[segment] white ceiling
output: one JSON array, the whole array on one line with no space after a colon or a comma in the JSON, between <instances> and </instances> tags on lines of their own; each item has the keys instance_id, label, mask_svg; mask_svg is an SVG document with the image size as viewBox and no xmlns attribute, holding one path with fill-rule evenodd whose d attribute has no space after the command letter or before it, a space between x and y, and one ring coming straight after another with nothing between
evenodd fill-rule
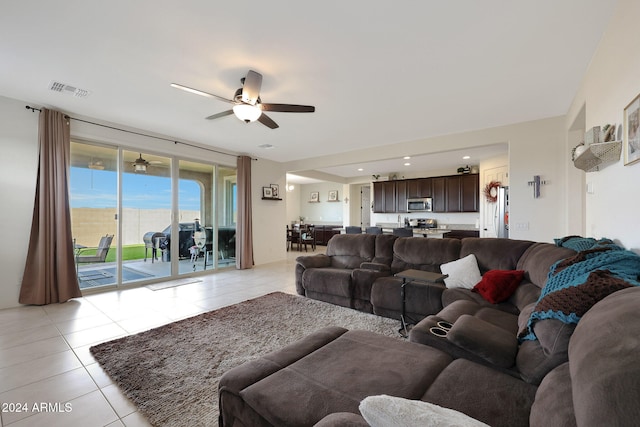
<instances>
[{"instance_id":1,"label":"white ceiling","mask_svg":"<svg viewBox=\"0 0 640 427\"><path fill-rule=\"evenodd\" d=\"M24 0L4 3L0 20L0 95L103 121L121 124L229 151L284 162L336 154L441 135L561 115L567 111L615 6L615 0L543 0L535 2L484 0L373 2L363 0L310 2L277 0L260 2L137 0L66 0L59 2ZM263 74L262 102L315 105L315 114L269 113L281 127L273 131L258 123L244 124L231 115L211 122L203 118L228 109L229 105L215 99L197 96L169 87L173 81L230 99L249 68ZM48 90L53 80L91 91L88 97L78 98ZM342 166L337 159L336 167L325 171L346 177L356 165ZM463 164L459 152L450 157ZM258 148L264 144L275 146L271 149ZM367 165L380 171L383 165Z\"/></svg>"}]
</instances>

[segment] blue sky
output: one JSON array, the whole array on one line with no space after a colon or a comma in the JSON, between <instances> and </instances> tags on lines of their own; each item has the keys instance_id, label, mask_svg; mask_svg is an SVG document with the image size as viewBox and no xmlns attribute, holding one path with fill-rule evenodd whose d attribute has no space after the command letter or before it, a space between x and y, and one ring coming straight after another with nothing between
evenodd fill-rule
<instances>
[{"instance_id":1,"label":"blue sky","mask_svg":"<svg viewBox=\"0 0 640 427\"><path fill-rule=\"evenodd\" d=\"M70 181L71 189L71 199L70 203L72 208L79 208L83 207L96 208L116 207L117 183L117 177L116 172L112 171L83 168L71 167ZM123 208L154 209L171 209L171 179L167 177L161 177L144 174L123 173ZM198 184L189 180L180 180L179 204L181 209L188 210L200 210L200 188Z\"/></svg>"}]
</instances>

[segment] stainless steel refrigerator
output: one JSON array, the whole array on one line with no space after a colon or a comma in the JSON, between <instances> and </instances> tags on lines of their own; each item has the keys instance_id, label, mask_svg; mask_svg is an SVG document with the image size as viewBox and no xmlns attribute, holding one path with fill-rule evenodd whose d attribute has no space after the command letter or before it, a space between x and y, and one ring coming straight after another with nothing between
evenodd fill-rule
<instances>
[{"instance_id":1,"label":"stainless steel refrigerator","mask_svg":"<svg viewBox=\"0 0 640 427\"><path fill-rule=\"evenodd\" d=\"M509 238L509 188L505 186L498 189L497 199L496 204L496 225L495 223L497 238Z\"/></svg>"}]
</instances>

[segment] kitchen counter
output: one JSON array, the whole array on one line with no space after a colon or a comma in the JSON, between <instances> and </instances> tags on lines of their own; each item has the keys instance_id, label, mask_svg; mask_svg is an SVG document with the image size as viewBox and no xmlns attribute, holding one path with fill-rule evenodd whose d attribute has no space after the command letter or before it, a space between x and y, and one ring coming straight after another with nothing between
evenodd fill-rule
<instances>
[{"instance_id":1,"label":"kitchen counter","mask_svg":"<svg viewBox=\"0 0 640 427\"><path fill-rule=\"evenodd\" d=\"M449 229L441 229L436 228L432 229L414 229L414 235L420 235L424 237L433 238L443 238L445 234L449 233L452 231Z\"/></svg>"},{"instance_id":2,"label":"kitchen counter","mask_svg":"<svg viewBox=\"0 0 640 427\"><path fill-rule=\"evenodd\" d=\"M421 228L414 228L413 231L414 236L420 236L432 238L443 238L445 234L452 231L449 229L441 229L435 228L431 229ZM382 227L383 234L392 234L394 229L403 227Z\"/></svg>"}]
</instances>

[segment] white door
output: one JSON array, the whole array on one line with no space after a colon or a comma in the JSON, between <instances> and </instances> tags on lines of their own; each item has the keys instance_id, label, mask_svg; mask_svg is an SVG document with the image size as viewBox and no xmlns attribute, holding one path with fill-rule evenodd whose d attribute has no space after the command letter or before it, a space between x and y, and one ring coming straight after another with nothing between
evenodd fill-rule
<instances>
[{"instance_id":1,"label":"white door","mask_svg":"<svg viewBox=\"0 0 640 427\"><path fill-rule=\"evenodd\" d=\"M502 186L508 186L508 166L502 166L494 168L486 169L483 174L481 201L480 207L481 211L480 237L498 237L496 232L498 209L497 203L489 203L484 195L484 188L492 181L500 182Z\"/></svg>"}]
</instances>

